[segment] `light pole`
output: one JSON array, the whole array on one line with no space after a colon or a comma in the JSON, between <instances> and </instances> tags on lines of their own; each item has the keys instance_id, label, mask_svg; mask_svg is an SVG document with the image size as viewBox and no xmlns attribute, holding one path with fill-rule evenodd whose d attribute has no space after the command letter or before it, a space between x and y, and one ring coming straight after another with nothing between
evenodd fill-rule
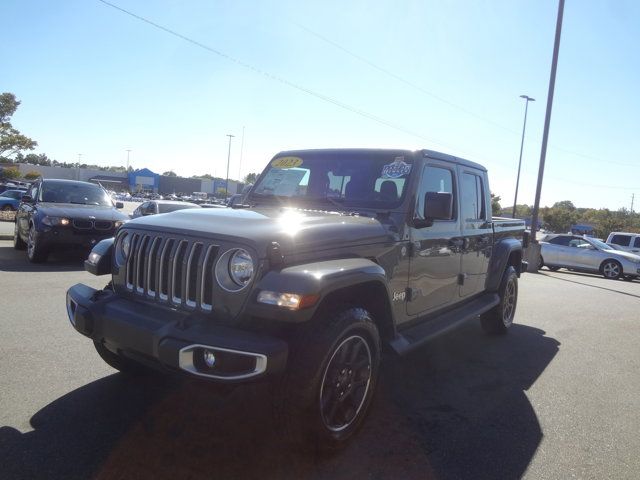
<instances>
[{"instance_id":1,"label":"light pole","mask_svg":"<svg viewBox=\"0 0 640 480\"><path fill-rule=\"evenodd\" d=\"M128 173L130 162L130 152L133 150L129 149L126 149L127 155L127 161L126 168Z\"/></svg>"},{"instance_id":2,"label":"light pole","mask_svg":"<svg viewBox=\"0 0 640 480\"><path fill-rule=\"evenodd\" d=\"M515 192L514 203L513 207L512 218L515 218L517 201L518 192L522 158L525 135L527 117L528 105L529 101L535 101L535 99L530 97L526 95L520 95L520 98L526 99L525 106L525 110L523 127L519 160L517 178Z\"/></svg>"},{"instance_id":3,"label":"light pole","mask_svg":"<svg viewBox=\"0 0 640 480\"><path fill-rule=\"evenodd\" d=\"M228 191L229 171L230 157L231 141L234 136L235 135L229 134L225 135L229 137L228 155L227 166L226 174L225 195L225 202L228 198Z\"/></svg>"}]
</instances>

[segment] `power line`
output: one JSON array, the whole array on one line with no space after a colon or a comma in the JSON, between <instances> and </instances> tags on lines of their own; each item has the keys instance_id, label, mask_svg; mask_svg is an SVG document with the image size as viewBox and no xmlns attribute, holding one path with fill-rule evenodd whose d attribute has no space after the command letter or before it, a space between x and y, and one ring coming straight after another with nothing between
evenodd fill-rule
<instances>
[{"instance_id":1,"label":"power line","mask_svg":"<svg viewBox=\"0 0 640 480\"><path fill-rule=\"evenodd\" d=\"M302 30L352 57L378 71L422 93L443 103L459 110L482 121L515 135L520 135L520 133L489 118L476 113L456 103L442 97L405 78L350 50L333 40L290 18L289 22L295 25ZM550 144L549 146L554 149L572 155L601 162L604 162L602 159L592 156L572 151L556 145ZM637 168L638 164L632 164L608 160L606 162L622 166Z\"/></svg>"},{"instance_id":2,"label":"power line","mask_svg":"<svg viewBox=\"0 0 640 480\"><path fill-rule=\"evenodd\" d=\"M100 2L145 23L223 58L252 71L314 97L337 106L341 108L406 134L449 149L455 149L455 148L441 142L434 140L414 131L363 110L340 101L336 99L310 89L268 72L231 56L223 52L177 32L123 8L104 0L97 0Z\"/></svg>"}]
</instances>

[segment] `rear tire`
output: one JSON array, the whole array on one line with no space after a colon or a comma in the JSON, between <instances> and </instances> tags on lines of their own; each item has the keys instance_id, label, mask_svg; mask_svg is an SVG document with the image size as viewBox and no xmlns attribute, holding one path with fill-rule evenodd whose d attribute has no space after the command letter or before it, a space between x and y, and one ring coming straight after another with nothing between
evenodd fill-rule
<instances>
[{"instance_id":1,"label":"rear tire","mask_svg":"<svg viewBox=\"0 0 640 480\"><path fill-rule=\"evenodd\" d=\"M26 243L22 240L19 234L18 229L17 222L15 223L14 232L14 236L13 241L14 245L14 249L19 250L25 250L27 247Z\"/></svg>"},{"instance_id":2,"label":"rear tire","mask_svg":"<svg viewBox=\"0 0 640 480\"><path fill-rule=\"evenodd\" d=\"M605 260L600 267L600 271L604 277L608 279L615 280L619 279L623 274L623 270L622 266L618 261L614 260Z\"/></svg>"},{"instance_id":3,"label":"rear tire","mask_svg":"<svg viewBox=\"0 0 640 480\"><path fill-rule=\"evenodd\" d=\"M500 298L500 303L485 313L480 316L481 326L486 333L493 334L506 334L513 323L517 304L518 288L518 279L516 270L513 266L509 266L505 271L497 293Z\"/></svg>"},{"instance_id":4,"label":"rear tire","mask_svg":"<svg viewBox=\"0 0 640 480\"><path fill-rule=\"evenodd\" d=\"M377 328L368 312L360 308L348 308L325 318L319 319L294 341L286 372L280 380L274 384L274 413L292 446L325 450L336 449L345 443L360 427L367 413L376 388L381 354L380 340Z\"/></svg>"}]
</instances>

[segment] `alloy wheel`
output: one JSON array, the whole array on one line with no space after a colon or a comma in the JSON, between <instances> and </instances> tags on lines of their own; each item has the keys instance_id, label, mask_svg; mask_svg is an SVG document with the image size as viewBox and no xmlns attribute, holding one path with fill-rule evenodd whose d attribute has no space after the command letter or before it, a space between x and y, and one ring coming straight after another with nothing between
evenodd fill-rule
<instances>
[{"instance_id":1,"label":"alloy wheel","mask_svg":"<svg viewBox=\"0 0 640 480\"><path fill-rule=\"evenodd\" d=\"M620 274L620 268L618 264L614 262L607 262L603 267L603 273L605 277L612 279L618 278Z\"/></svg>"},{"instance_id":2,"label":"alloy wheel","mask_svg":"<svg viewBox=\"0 0 640 480\"><path fill-rule=\"evenodd\" d=\"M503 322L505 326L510 326L513 320L513 315L515 310L516 298L516 286L514 281L510 280L507 284L505 289L503 301Z\"/></svg>"},{"instance_id":3,"label":"alloy wheel","mask_svg":"<svg viewBox=\"0 0 640 480\"><path fill-rule=\"evenodd\" d=\"M372 371L372 354L368 343L361 335L353 335L343 340L334 351L325 369L320 390L320 409L323 422L326 428L334 432L339 432L350 426L356 419L365 402L370 387Z\"/></svg>"}]
</instances>

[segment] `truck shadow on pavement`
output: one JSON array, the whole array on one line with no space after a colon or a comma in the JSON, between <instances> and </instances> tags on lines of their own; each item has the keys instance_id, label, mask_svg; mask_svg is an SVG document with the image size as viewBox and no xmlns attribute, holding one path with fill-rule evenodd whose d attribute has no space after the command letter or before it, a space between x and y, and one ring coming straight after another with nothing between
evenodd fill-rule
<instances>
[{"instance_id":1,"label":"truck shadow on pavement","mask_svg":"<svg viewBox=\"0 0 640 480\"><path fill-rule=\"evenodd\" d=\"M543 435L534 410L525 394L558 352L559 343L537 328L515 325L506 337L486 337L475 321L431 342L422 350L404 359L391 359L385 365L372 410L362 430L343 451L330 454L296 452L278 433L268 404L265 385L221 391L203 383L149 377L134 379L116 373L81 387L47 405L31 418L32 431L24 433L10 427L0 427L0 477L4 478L193 479L225 478L298 479L386 478L395 479L476 479L489 478L514 479L522 476L535 453Z\"/></svg>"},{"instance_id":2,"label":"truck shadow on pavement","mask_svg":"<svg viewBox=\"0 0 640 480\"><path fill-rule=\"evenodd\" d=\"M0 271L9 272L50 272L79 271L84 270L84 261L87 257L89 252L82 250L69 250L57 252L52 252L46 262L41 264L33 264L28 261L26 251L15 250L13 246L3 247L0 247Z\"/></svg>"}]
</instances>

